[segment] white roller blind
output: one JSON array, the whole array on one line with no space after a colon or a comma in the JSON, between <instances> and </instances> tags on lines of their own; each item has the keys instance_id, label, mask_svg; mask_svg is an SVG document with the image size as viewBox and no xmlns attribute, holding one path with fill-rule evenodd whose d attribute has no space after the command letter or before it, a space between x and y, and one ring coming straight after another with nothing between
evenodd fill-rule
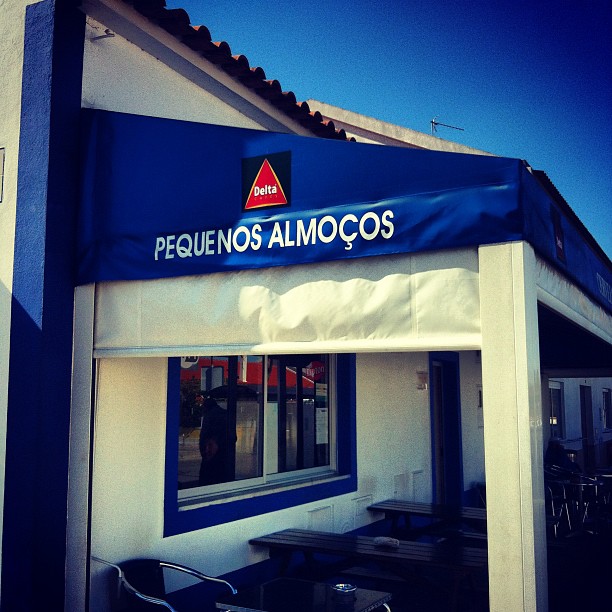
<instances>
[{"instance_id":1,"label":"white roller blind","mask_svg":"<svg viewBox=\"0 0 612 612\"><path fill-rule=\"evenodd\" d=\"M128 355L255 354L317 352L360 352L413 350L476 349L480 347L480 331L477 254L474 249L425 254L365 258L335 262L146 281L99 283L96 293L95 355L99 357Z\"/></svg>"}]
</instances>

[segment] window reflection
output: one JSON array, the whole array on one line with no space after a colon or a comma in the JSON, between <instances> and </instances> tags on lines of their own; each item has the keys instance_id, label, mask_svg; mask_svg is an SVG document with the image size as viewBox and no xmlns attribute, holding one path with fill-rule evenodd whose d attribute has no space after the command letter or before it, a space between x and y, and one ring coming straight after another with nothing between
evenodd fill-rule
<instances>
[{"instance_id":1,"label":"window reflection","mask_svg":"<svg viewBox=\"0 0 612 612\"><path fill-rule=\"evenodd\" d=\"M313 355L190 357L181 358L180 390L181 398L178 470L179 490L204 486L237 483L253 480L260 484L273 476L330 465L330 447L329 355Z\"/></svg>"}]
</instances>

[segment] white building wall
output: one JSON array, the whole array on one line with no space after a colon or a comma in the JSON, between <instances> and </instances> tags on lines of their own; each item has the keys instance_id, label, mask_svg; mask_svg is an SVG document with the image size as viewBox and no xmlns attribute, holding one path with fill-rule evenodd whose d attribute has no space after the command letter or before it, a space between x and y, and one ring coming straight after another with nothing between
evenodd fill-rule
<instances>
[{"instance_id":1,"label":"white building wall","mask_svg":"<svg viewBox=\"0 0 612 612\"><path fill-rule=\"evenodd\" d=\"M484 448L484 430L482 396L482 377L480 351L466 351L460 353L460 364L461 414L464 490L468 490L485 481Z\"/></svg>"},{"instance_id":2,"label":"white building wall","mask_svg":"<svg viewBox=\"0 0 612 612\"><path fill-rule=\"evenodd\" d=\"M163 523L167 358L105 359L98 361L95 417L91 544L92 555L112 561L141 556L164 558L195 567L213 575L223 574L266 558L266 552L253 550L247 543L249 538L268 532L290 527L343 531L355 529L378 519L366 510L368 504L396 495L426 501L431 500L431 464L428 390L418 390L416 372L427 369L427 353L363 354L357 356L357 418L358 490L353 493L201 530L163 538ZM92 612L106 610L108 598L105 594L111 572L104 566L92 563Z\"/></svg>"},{"instance_id":3,"label":"white building wall","mask_svg":"<svg viewBox=\"0 0 612 612\"><path fill-rule=\"evenodd\" d=\"M395 497L431 502L431 462L429 389L417 389L417 372L428 370L428 353L377 354L358 354L357 359L357 406L359 495L371 495L374 501Z\"/></svg>"},{"instance_id":4,"label":"white building wall","mask_svg":"<svg viewBox=\"0 0 612 612\"><path fill-rule=\"evenodd\" d=\"M261 129L259 125L234 108L195 84L118 34L110 37L97 38L104 35L106 27L88 16L85 40L82 100L83 107L135 114L246 128ZM163 163L163 143L160 143L160 167Z\"/></svg>"}]
</instances>

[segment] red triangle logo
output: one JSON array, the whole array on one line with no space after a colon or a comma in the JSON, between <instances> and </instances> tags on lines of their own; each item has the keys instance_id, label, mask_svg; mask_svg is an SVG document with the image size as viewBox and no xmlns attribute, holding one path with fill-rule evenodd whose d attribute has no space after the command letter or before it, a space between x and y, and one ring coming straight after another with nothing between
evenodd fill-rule
<instances>
[{"instance_id":1,"label":"red triangle logo","mask_svg":"<svg viewBox=\"0 0 612 612\"><path fill-rule=\"evenodd\" d=\"M261 167L254 181L249 193L244 209L246 210L264 207L287 205L287 200L279 180L268 160L264 159Z\"/></svg>"}]
</instances>

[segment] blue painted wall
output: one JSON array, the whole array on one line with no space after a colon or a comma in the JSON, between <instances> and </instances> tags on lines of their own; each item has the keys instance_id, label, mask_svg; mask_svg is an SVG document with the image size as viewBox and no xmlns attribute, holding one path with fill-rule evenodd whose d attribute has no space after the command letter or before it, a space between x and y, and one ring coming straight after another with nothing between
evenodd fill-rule
<instances>
[{"instance_id":1,"label":"blue painted wall","mask_svg":"<svg viewBox=\"0 0 612 612\"><path fill-rule=\"evenodd\" d=\"M15 250L9 372L5 497L2 551L2 582L1 607L2 611L40 610L42 600L46 610L62 610L64 600L67 490L74 281L74 250L78 186L78 137L85 16L71 1L45 0L26 8L20 143L17 194Z\"/></svg>"}]
</instances>

